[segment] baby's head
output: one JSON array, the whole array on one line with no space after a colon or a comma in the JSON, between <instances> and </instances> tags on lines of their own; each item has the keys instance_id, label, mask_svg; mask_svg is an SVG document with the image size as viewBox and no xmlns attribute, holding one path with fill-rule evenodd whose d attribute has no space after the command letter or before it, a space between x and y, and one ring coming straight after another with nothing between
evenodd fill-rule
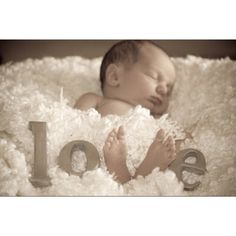
<instances>
[{"instance_id":1,"label":"baby's head","mask_svg":"<svg viewBox=\"0 0 236 236\"><path fill-rule=\"evenodd\" d=\"M106 54L103 59L100 72L100 77L102 90L105 97L113 99L118 99L126 102L134 106L141 105L150 110L153 115L160 115L166 112L169 103L169 99L175 80L175 70L174 66L166 52L157 45L156 41L146 40L127 40L116 43Z\"/></svg>"}]
</instances>

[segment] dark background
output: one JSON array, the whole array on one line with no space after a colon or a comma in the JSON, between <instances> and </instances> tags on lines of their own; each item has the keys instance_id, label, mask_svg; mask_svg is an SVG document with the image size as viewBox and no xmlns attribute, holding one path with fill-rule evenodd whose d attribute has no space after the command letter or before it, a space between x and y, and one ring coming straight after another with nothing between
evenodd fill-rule
<instances>
[{"instance_id":1,"label":"dark background","mask_svg":"<svg viewBox=\"0 0 236 236\"><path fill-rule=\"evenodd\" d=\"M87 58L91 58L103 56L108 49L119 40L0 40L0 63L2 64L11 61L21 61L27 58L41 58L46 56L61 57L78 55ZM229 57L233 60L236 60L236 40L158 40L160 46L166 50L171 57L184 57L187 55L194 55L206 58L220 58Z\"/></svg>"}]
</instances>

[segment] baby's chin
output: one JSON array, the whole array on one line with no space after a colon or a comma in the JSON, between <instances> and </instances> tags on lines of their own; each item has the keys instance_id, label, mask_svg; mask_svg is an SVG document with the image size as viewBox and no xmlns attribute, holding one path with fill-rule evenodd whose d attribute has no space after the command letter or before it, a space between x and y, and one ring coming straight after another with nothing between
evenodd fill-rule
<instances>
[{"instance_id":1,"label":"baby's chin","mask_svg":"<svg viewBox=\"0 0 236 236\"><path fill-rule=\"evenodd\" d=\"M151 113L154 117L160 116L166 113L167 111L167 107L156 107L152 109L150 109Z\"/></svg>"}]
</instances>

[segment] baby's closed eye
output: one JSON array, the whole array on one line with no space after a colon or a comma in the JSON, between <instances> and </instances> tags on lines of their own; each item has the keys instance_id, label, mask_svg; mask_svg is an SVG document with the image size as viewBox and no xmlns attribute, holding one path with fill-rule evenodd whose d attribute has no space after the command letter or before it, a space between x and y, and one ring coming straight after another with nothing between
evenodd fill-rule
<instances>
[{"instance_id":1,"label":"baby's closed eye","mask_svg":"<svg viewBox=\"0 0 236 236\"><path fill-rule=\"evenodd\" d=\"M151 72L147 73L144 73L145 75L154 80L158 81L160 78L158 75L159 74L153 73L149 73Z\"/></svg>"}]
</instances>

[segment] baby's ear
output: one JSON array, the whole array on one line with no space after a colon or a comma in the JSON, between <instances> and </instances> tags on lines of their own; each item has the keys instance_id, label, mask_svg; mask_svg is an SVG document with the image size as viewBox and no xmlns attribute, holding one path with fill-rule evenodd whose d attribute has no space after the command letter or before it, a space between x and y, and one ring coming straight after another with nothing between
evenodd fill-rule
<instances>
[{"instance_id":1,"label":"baby's ear","mask_svg":"<svg viewBox=\"0 0 236 236\"><path fill-rule=\"evenodd\" d=\"M119 86L120 83L118 74L119 68L118 66L112 63L113 64L111 64L107 67L106 74L106 83L109 85L113 87L115 87Z\"/></svg>"}]
</instances>

